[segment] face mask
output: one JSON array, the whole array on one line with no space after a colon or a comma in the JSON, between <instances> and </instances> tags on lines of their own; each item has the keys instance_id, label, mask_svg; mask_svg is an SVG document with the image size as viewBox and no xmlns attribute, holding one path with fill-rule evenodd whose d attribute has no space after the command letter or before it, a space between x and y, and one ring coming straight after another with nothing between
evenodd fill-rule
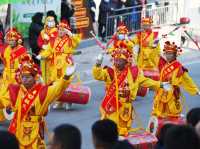
<instances>
[{"instance_id":1,"label":"face mask","mask_svg":"<svg viewBox=\"0 0 200 149\"><path fill-rule=\"evenodd\" d=\"M55 27L55 22L53 21L50 22L49 23L48 21L47 26L51 28L54 27Z\"/></svg>"},{"instance_id":2,"label":"face mask","mask_svg":"<svg viewBox=\"0 0 200 149\"><path fill-rule=\"evenodd\" d=\"M126 36L123 34L119 34L118 37L119 40L125 40Z\"/></svg>"}]
</instances>

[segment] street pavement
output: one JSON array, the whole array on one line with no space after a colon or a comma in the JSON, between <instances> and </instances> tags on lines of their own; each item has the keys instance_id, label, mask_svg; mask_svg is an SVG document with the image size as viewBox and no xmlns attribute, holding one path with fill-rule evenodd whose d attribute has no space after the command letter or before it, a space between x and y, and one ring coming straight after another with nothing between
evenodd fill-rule
<instances>
[{"instance_id":1,"label":"street pavement","mask_svg":"<svg viewBox=\"0 0 200 149\"><path fill-rule=\"evenodd\" d=\"M77 64L77 72L80 76L83 85L86 85L90 87L92 92L92 97L87 105L83 105L73 104L72 109L68 111L63 109L59 110L51 110L46 118L48 126L50 133L57 125L64 123L69 123L77 126L81 130L82 136L82 149L93 149L91 134L91 127L94 122L99 119L99 113L98 109L105 92L104 91L104 86L103 82L95 81L92 76L91 73L92 66L94 65L96 60L96 56L102 51L97 45L93 45L86 48L77 48L82 53L79 55L74 55L74 59ZM188 69L195 82L200 86L200 73L199 69L200 61L200 51L194 50L185 49L184 53L179 57L179 60L184 63L184 64ZM152 106L153 98L153 93L151 90L146 97L137 97L133 104L142 122L144 127L146 127L150 116ZM200 97L196 96L191 96L187 93L184 92L184 96L186 97L186 102L189 108L200 106ZM105 56L103 64L109 64L110 58L107 56ZM0 129L6 129L8 122L0 125ZM184 113L186 112L184 109Z\"/></svg>"}]
</instances>

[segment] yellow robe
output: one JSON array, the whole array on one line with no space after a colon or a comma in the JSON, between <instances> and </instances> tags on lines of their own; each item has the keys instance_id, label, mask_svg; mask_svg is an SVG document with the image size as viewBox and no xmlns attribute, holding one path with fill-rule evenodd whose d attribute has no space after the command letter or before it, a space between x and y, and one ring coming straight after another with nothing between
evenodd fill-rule
<instances>
[{"instance_id":1,"label":"yellow robe","mask_svg":"<svg viewBox=\"0 0 200 149\"><path fill-rule=\"evenodd\" d=\"M41 130L40 124L44 124L45 120L44 121L44 116L46 116L48 110L48 106L54 101L58 99L58 98L66 88L72 80L67 80L61 79L57 81L52 85L48 87L46 95L42 103L39 96L39 92L38 94L34 100L34 101L30 109L21 121L20 118L21 112L17 112L17 127L16 132L15 134L19 141L20 145L20 149L46 149L45 145L44 140L39 133ZM14 105L11 106L14 112L15 111L21 111L18 109L21 109L22 97L24 97L28 91L26 89L23 85L21 85L18 94L17 99ZM11 105L12 104L10 100L9 92L6 92L4 95L0 95L0 107L6 107Z\"/></svg>"},{"instance_id":2,"label":"yellow robe","mask_svg":"<svg viewBox=\"0 0 200 149\"><path fill-rule=\"evenodd\" d=\"M139 36L141 35L136 35L132 40L132 42L136 45L137 43L140 47L140 49L137 57L137 61L138 67L142 69L143 70L156 70L158 66L160 57L160 45L158 44L155 48L153 47L154 37L154 33L152 32L149 37L145 40L144 40L147 34L144 32L140 33L143 35ZM143 43L144 42L146 43Z\"/></svg>"},{"instance_id":3,"label":"yellow robe","mask_svg":"<svg viewBox=\"0 0 200 149\"><path fill-rule=\"evenodd\" d=\"M155 81L145 77L139 72L137 77L134 81L132 75L129 68L125 81L128 83L128 89L130 92L130 94L129 99L122 97L119 96L119 101L122 105L119 109L119 114L116 112L114 112L110 114L106 113L106 111L101 107L100 106L101 119L105 119L107 118L112 120L116 122L118 126L120 136L121 135L126 135L131 128L132 122L134 118L134 113L132 105L132 101L134 101L135 100L137 95L137 91L140 85L141 86L148 87L152 88L157 89L160 87L160 83L159 81ZM108 89L111 84L112 80L108 72L108 70L100 67L94 66L93 69L93 77L97 80L104 81L106 84L107 92L108 90Z\"/></svg>"},{"instance_id":4,"label":"yellow robe","mask_svg":"<svg viewBox=\"0 0 200 149\"><path fill-rule=\"evenodd\" d=\"M187 71L185 71L183 67L179 67L181 68L176 68L171 74L169 79L167 81L169 81L173 87L172 86L172 90L168 91L165 91L162 89L157 90L155 94L153 107L152 114L158 117L179 117L182 111L182 103L180 99L181 97L180 87L183 87L186 91L192 95L196 95L199 90L197 86L189 75ZM161 77L162 79L163 71L169 64L166 64L163 68L161 72ZM166 81L167 80L160 80L162 81Z\"/></svg>"},{"instance_id":5,"label":"yellow robe","mask_svg":"<svg viewBox=\"0 0 200 149\"><path fill-rule=\"evenodd\" d=\"M68 45L68 43L65 43L62 48L62 52L58 52L55 50L57 46L60 42L62 39L59 37L57 37L53 43L54 44L49 43L47 49L42 51L40 54L42 58L45 58L45 60L48 60L49 57L51 60L51 65L47 65L49 66L45 68L42 67L42 70L46 69L45 73L46 72L49 71L50 74L48 75L42 74L43 79L47 81L44 82L48 84L64 76L64 72L65 72L67 66L72 64L67 61L68 56L69 57L71 57L74 52L76 47L79 45L80 41L80 36L78 35L74 35L71 39L71 46ZM43 70L42 72L44 72Z\"/></svg>"},{"instance_id":6,"label":"yellow robe","mask_svg":"<svg viewBox=\"0 0 200 149\"><path fill-rule=\"evenodd\" d=\"M11 64L10 58L11 60L11 51L14 50L13 51L23 46L19 45L13 49L11 49L11 47L9 46L6 47L5 50L3 54L3 58L5 63L3 75L3 79L5 80L7 84L11 83L15 83L16 82L15 77L15 72L18 68L21 58L26 54L27 54L26 52L18 57L14 59L14 60Z\"/></svg>"}]
</instances>

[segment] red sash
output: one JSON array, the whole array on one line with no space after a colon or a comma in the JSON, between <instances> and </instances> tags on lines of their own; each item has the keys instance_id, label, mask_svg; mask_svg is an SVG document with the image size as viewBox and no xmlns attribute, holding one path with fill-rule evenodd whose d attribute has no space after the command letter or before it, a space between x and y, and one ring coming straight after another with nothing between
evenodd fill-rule
<instances>
[{"instance_id":1,"label":"red sash","mask_svg":"<svg viewBox=\"0 0 200 149\"><path fill-rule=\"evenodd\" d=\"M182 65L177 61L175 61L173 62L167 66L163 68L162 72L161 73L161 80L163 81L167 79L167 77L168 79L171 73L172 75L172 72L178 68L180 68Z\"/></svg>"},{"instance_id":2,"label":"red sash","mask_svg":"<svg viewBox=\"0 0 200 149\"><path fill-rule=\"evenodd\" d=\"M36 84L26 95L22 100L21 107L22 108L17 110L21 110L21 120L23 120L23 119L26 115L30 109L31 106L37 96L39 92L42 87L42 85L40 84ZM16 111L13 119L12 120L8 129L9 131L10 132L14 134L15 134L17 126L17 115L18 111Z\"/></svg>"},{"instance_id":3,"label":"red sash","mask_svg":"<svg viewBox=\"0 0 200 149\"><path fill-rule=\"evenodd\" d=\"M106 95L103 100L102 104L102 108L106 111L106 113L110 114L116 111L117 110L116 97L116 93L115 93L116 91L115 78L110 85L110 86L107 91ZM124 81L126 77L128 72L128 68L126 68L123 72L118 75L117 78L117 80L119 88ZM118 100L118 108L122 107L121 106L120 102Z\"/></svg>"},{"instance_id":4,"label":"red sash","mask_svg":"<svg viewBox=\"0 0 200 149\"><path fill-rule=\"evenodd\" d=\"M142 39L142 34L141 32L139 37L140 39L141 44L140 42L140 44L145 47L146 47L148 42L150 39L149 38L153 32L153 39L156 39L158 36L158 32L154 32L151 30L149 31L145 31L144 39L143 37Z\"/></svg>"},{"instance_id":5,"label":"red sash","mask_svg":"<svg viewBox=\"0 0 200 149\"><path fill-rule=\"evenodd\" d=\"M12 62L17 58L26 52L26 49L22 46L21 46L16 50L12 50L11 55L10 61Z\"/></svg>"},{"instance_id":6,"label":"red sash","mask_svg":"<svg viewBox=\"0 0 200 149\"><path fill-rule=\"evenodd\" d=\"M55 51L59 53L63 52L62 49L64 45L68 40L68 38L63 38L65 39L61 39L55 48Z\"/></svg>"}]
</instances>

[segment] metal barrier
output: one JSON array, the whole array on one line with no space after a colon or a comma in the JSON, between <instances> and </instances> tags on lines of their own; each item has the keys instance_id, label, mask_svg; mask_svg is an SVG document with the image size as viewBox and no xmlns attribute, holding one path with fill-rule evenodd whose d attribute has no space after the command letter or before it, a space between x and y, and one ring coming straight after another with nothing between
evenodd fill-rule
<instances>
[{"instance_id":1,"label":"metal barrier","mask_svg":"<svg viewBox=\"0 0 200 149\"><path fill-rule=\"evenodd\" d=\"M140 4L140 6L131 7L120 9L114 10L111 15L107 15L106 22L106 37L109 38L115 33L117 28L117 24L121 21L126 25L130 33L133 33L138 32L141 30L140 26L141 26L140 22L142 17L149 17L153 19L153 26L151 27L160 27L172 24L178 23L179 21L177 16L178 10L178 0L177 1L173 0L176 2L172 2L172 1L167 5L161 4L156 6L151 4L145 5L143 8Z\"/></svg>"}]
</instances>

